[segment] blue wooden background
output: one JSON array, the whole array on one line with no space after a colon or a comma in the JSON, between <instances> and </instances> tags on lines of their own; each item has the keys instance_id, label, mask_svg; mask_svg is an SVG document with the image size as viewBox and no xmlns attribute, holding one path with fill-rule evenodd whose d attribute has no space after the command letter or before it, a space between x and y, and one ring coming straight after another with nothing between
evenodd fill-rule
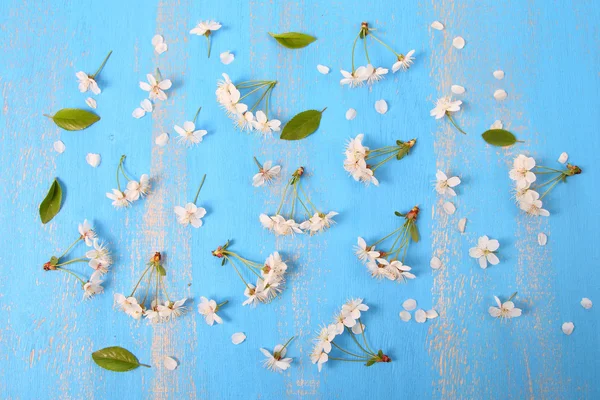
<instances>
[{"instance_id":1,"label":"blue wooden background","mask_svg":"<svg viewBox=\"0 0 600 400\"><path fill-rule=\"evenodd\" d=\"M229 398L389 398L598 399L599 322L596 309L584 310L578 303L585 296L599 303L598 180L600 57L598 52L600 7L595 1L342 1L65 1L3 0L0 4L1 207L0 296L0 397L10 399ZM318 132L302 142L286 142L237 133L214 100L215 83L223 71L235 79L278 79L273 95L274 113L284 122L303 109L328 107ZM340 213L337 226L320 236L277 239L259 226L258 214L275 210L281 187L253 189L253 156L278 161L287 175L301 164L307 168L306 186L317 204ZM330 362L320 375L308 357L314 332L349 297L363 297L371 307L365 321L370 341L391 355L393 363L371 367ZM175 294L192 298L192 312L175 323L153 326L135 322L112 308L112 293L129 291L150 253L157 250L167 253L168 285ZM409 209L420 204L422 241L410 249L408 261L419 277L405 285L373 281L351 252L358 235L374 240L397 226L392 211ZM80 290L66 275L42 271L42 264L77 237L77 223L88 217L118 257L103 295L83 303ZM372 87L352 90L339 86L339 68L349 69L351 42L362 20L372 23L401 53L416 48L416 65L407 73L399 73ZM519 212L511 199L508 171L515 155L522 151L551 166L564 150L585 172L556 188L548 200L550 219L530 219ZM288 288L276 302L253 309L241 307L243 287L230 268L222 267L209 251L231 238L238 252L259 262L277 248L292 264ZM419 140L411 156L381 168L381 187L364 188L345 175L342 165L345 140L362 132L372 148L415 137ZM103 119L85 132L63 132L41 115L66 107L86 107L74 75L80 70L93 72L109 50L115 51L101 75L97 112ZM115 186L114 171L121 154L127 154L127 170L137 176L147 172L156 180L153 194L126 211L115 211L104 193ZM109 345L125 346L154 367L121 374L101 370L91 362L90 352ZM141 121L130 116L144 96L137 83L157 67L174 83L168 99ZM451 84L465 85L464 110L456 116L469 135L461 136L446 123L428 117L434 99L450 93ZM199 202L209 211L200 230L185 229L176 223L173 207L191 200L203 173L208 176ZM437 168L461 177L456 215L446 216L431 185ZM270 348L296 334L288 354L295 359L291 369L280 375L262 369L260 347ZM67 190L61 213L45 227L40 223L37 208L55 175ZM482 271L467 251L484 234L500 240L500 265ZM202 105L198 125L209 132L200 145L189 150L175 143L173 126L191 118ZM498 118L526 143L507 149L490 148L478 136ZM506 298L516 290L525 315L506 324L491 319L486 312L496 295ZM304 50L292 51L279 46L266 33L294 30L314 34L319 40ZM224 325L208 327L195 309L201 295L231 302L223 309ZM423 324L401 322L397 315L406 298L415 298L421 308L435 308L441 317ZM202 19L220 20L224 27L213 36L213 56L207 60L205 39L187 32ZM156 56L150 41L155 33L164 35L169 51ZM171 373L161 365L164 354L180 359L180 367ZM102 154L102 164L95 170L84 162L88 151ZM391 107L386 115L377 115L373 103L383 97ZM218 54L229 49L237 57L230 66L221 65ZM166 148L155 147L154 138L163 131L172 135ZM247 342L233 347L229 337L238 330L247 333ZM446 267L437 272L430 270L429 258L439 254ZM374 47L371 58L392 66L389 55ZM452 37L462 35L468 44L460 52L451 46ZM60 138L68 147L63 155L55 153L51 144ZM576 323L571 337L560 332L564 320ZM468 218L467 231L461 235L455 225L460 217ZM503 103L491 96L498 87L509 92ZM537 232L549 234L547 247L537 246ZM359 111L354 122L343 118L349 106ZM447 26L441 33L428 27L436 18ZM331 66L330 75L318 74L316 64ZM507 72L502 82L491 77L496 68Z\"/></svg>"}]
</instances>

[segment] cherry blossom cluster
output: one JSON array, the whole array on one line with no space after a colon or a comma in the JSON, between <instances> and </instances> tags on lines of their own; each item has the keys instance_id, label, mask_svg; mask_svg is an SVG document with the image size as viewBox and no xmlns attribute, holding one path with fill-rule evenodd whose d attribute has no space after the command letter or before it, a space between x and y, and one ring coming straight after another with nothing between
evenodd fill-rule
<instances>
[{"instance_id":1,"label":"cherry blossom cluster","mask_svg":"<svg viewBox=\"0 0 600 400\"><path fill-rule=\"evenodd\" d=\"M416 139L412 139L406 142L397 140L395 145L374 149L372 150L363 145L364 134L359 134L349 141L345 149L344 169L357 181L363 182L366 185L372 184L378 186L379 182L375 175L375 171L384 164L393 159L400 160L405 157L416 143Z\"/></svg>"},{"instance_id":2,"label":"cherry blossom cluster","mask_svg":"<svg viewBox=\"0 0 600 400\"><path fill-rule=\"evenodd\" d=\"M144 316L149 323L157 323L170 321L184 314L186 310L185 304L187 297L176 301L172 301L168 294L164 281L166 274L166 270L162 263L162 256L160 252L156 252L151 258L129 296L124 295L119 293L115 293L114 298L115 306L129 316L139 321ZM143 291L143 296L140 301L138 299Z\"/></svg>"},{"instance_id":3,"label":"cherry blossom cluster","mask_svg":"<svg viewBox=\"0 0 600 400\"><path fill-rule=\"evenodd\" d=\"M386 363L391 362L391 358L386 355L380 350L376 352L371 349L366 339L365 332L365 326L361 320L361 315L370 308L364 303L362 298L348 300L335 315L331 324L323 326L318 332L314 340L314 345L310 356L312 364L317 364L320 373L322 369L322 366L330 360L344 361L349 362L364 362L366 366L370 366L376 363ZM343 332L348 332L358 349L348 350L342 347L340 341L336 342L335 339L345 333ZM334 349L340 352L340 357L334 357L330 354Z\"/></svg>"},{"instance_id":4,"label":"cherry blossom cluster","mask_svg":"<svg viewBox=\"0 0 600 400\"><path fill-rule=\"evenodd\" d=\"M414 59L414 49L404 54L398 53L374 34L375 29L369 27L368 22L362 22L360 29L354 40L352 48L352 70L349 72L341 69L342 78L340 82L343 85L348 85L351 87L356 87L361 86L365 83L371 85L383 79L389 71L387 68L373 66L370 59L368 50L369 40L373 40L377 42L386 49L393 53L395 60L391 68L394 74L400 70L407 71L413 63ZM362 40L367 65L355 68L355 51L359 39Z\"/></svg>"},{"instance_id":5,"label":"cherry blossom cluster","mask_svg":"<svg viewBox=\"0 0 600 400\"><path fill-rule=\"evenodd\" d=\"M509 176L511 180L515 181L515 197L520 208L528 214L534 216L550 216L549 211L543 208L542 200L558 183L562 182L566 183L568 177L581 174L581 168L566 162L568 156L564 152L559 159L560 164L566 164L566 169L558 169L541 166L536 165L536 160L532 157L528 157L520 153L513 161L513 167L509 172ZM548 176L550 178L543 183L537 183L537 175ZM541 188L545 188L543 192L540 196Z\"/></svg>"},{"instance_id":6,"label":"cherry blossom cluster","mask_svg":"<svg viewBox=\"0 0 600 400\"><path fill-rule=\"evenodd\" d=\"M372 277L378 279L386 279L398 282L404 282L408 279L414 279L417 277L411 272L411 267L404 265L404 262L409 245L411 241L418 242L420 237L416 222L420 210L418 206L414 206L406 215L395 211L396 216L404 218L405 222L398 228L370 245L361 237L358 238L357 246L355 246L355 254L362 263L365 264ZM386 250L377 250L376 247L387 240L392 240L393 237L393 244Z\"/></svg>"},{"instance_id":7,"label":"cherry blossom cluster","mask_svg":"<svg viewBox=\"0 0 600 400\"><path fill-rule=\"evenodd\" d=\"M106 274L113 261L109 250L99 239L91 224L86 220L78 226L79 237L59 256L52 256L49 261L44 264L44 270L49 271L62 271L76 278L79 282L83 291L83 297L87 299L103 292L102 281L103 274ZM83 262L87 263L94 271L87 281L77 273L70 269L65 268L65 266ZM84 242L89 249L82 257L65 259L69 252L80 242Z\"/></svg>"},{"instance_id":8,"label":"cherry blossom cluster","mask_svg":"<svg viewBox=\"0 0 600 400\"><path fill-rule=\"evenodd\" d=\"M333 218L339 213L332 211L327 213L323 212L316 207L307 195L301 185L301 179L305 171L303 167L299 167L292 175L284 189L278 209L274 215L260 214L259 219L263 227L269 230L279 236L293 235L297 233L304 233L315 234L323 231L327 229L334 223ZM306 219L302 222L297 222L296 208L297 204L302 207ZM283 209L286 204L289 210L288 219L283 215ZM286 203L290 191L290 201Z\"/></svg>"},{"instance_id":9,"label":"cherry blossom cluster","mask_svg":"<svg viewBox=\"0 0 600 400\"><path fill-rule=\"evenodd\" d=\"M225 111L229 118L233 120L236 127L242 131L248 132L253 131L259 133L265 137L269 136L274 132L280 131L281 122L276 119L268 119L270 100L272 91L278 81L246 81L235 84L232 82L227 74L223 73L223 80L218 81L216 93L217 101ZM251 98L248 96L252 96L256 99L251 107L246 102ZM264 110L255 110L264 102ZM247 91L242 95L241 91Z\"/></svg>"},{"instance_id":10,"label":"cherry blossom cluster","mask_svg":"<svg viewBox=\"0 0 600 400\"><path fill-rule=\"evenodd\" d=\"M112 201L112 205L117 209L127 208L134 202L146 196L150 191L150 177L146 174L142 174L139 181L130 178L125 171L123 166L126 156L122 155L116 171L116 176L117 188L111 190L113 191L105 195ZM120 175L123 175L128 182L124 191L121 190Z\"/></svg>"},{"instance_id":11,"label":"cherry blossom cluster","mask_svg":"<svg viewBox=\"0 0 600 400\"><path fill-rule=\"evenodd\" d=\"M212 251L212 255L218 258L222 259L221 265L230 264L244 284L245 286L244 294L246 298L242 305L248 305L255 306L260 303L268 303L276 297L283 291L285 282L285 276L288 266L281 258L280 254L277 251L269 255L263 264L251 261L230 250L229 247L231 243L228 240L223 246L219 246L216 250ZM256 284L249 283L241 274L238 264L243 266L252 274L257 277Z\"/></svg>"}]
</instances>

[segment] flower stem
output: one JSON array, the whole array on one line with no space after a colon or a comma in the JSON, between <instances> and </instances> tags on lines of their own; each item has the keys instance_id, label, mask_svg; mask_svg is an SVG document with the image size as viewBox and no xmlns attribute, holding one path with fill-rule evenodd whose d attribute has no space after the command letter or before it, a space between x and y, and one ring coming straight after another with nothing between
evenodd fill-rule
<instances>
[{"instance_id":1,"label":"flower stem","mask_svg":"<svg viewBox=\"0 0 600 400\"><path fill-rule=\"evenodd\" d=\"M507 301L511 301L517 294L517 292L514 292Z\"/></svg>"},{"instance_id":2,"label":"flower stem","mask_svg":"<svg viewBox=\"0 0 600 400\"><path fill-rule=\"evenodd\" d=\"M375 170L390 160L396 156L395 152L389 156L382 161L378 162L372 169L373 172L375 172Z\"/></svg>"},{"instance_id":3,"label":"flower stem","mask_svg":"<svg viewBox=\"0 0 600 400\"><path fill-rule=\"evenodd\" d=\"M360 325L362 337L366 347L371 353L375 353L373 351L368 344L364 331L364 326L362 323L360 318L358 318L358 321Z\"/></svg>"},{"instance_id":4,"label":"flower stem","mask_svg":"<svg viewBox=\"0 0 600 400\"><path fill-rule=\"evenodd\" d=\"M277 210L276 215L280 215L281 210L283 206L286 194L288 189L290 185L291 179L287 184L284 190L279 206Z\"/></svg>"},{"instance_id":5,"label":"flower stem","mask_svg":"<svg viewBox=\"0 0 600 400\"><path fill-rule=\"evenodd\" d=\"M358 359L354 360L341 358L334 357L330 357L327 359L332 360L338 361L353 362L364 362L369 360L368 358Z\"/></svg>"},{"instance_id":6,"label":"flower stem","mask_svg":"<svg viewBox=\"0 0 600 400\"><path fill-rule=\"evenodd\" d=\"M249 288L249 287L248 283L244 279L240 273L238 269L231 258L227 256L225 256L227 259L231 264L236 272L247 288Z\"/></svg>"},{"instance_id":7,"label":"flower stem","mask_svg":"<svg viewBox=\"0 0 600 400\"><path fill-rule=\"evenodd\" d=\"M370 36L381 44L389 50L395 55L400 58L400 54L395 51L388 45L378 38L372 33L369 31Z\"/></svg>"},{"instance_id":8,"label":"flower stem","mask_svg":"<svg viewBox=\"0 0 600 400\"><path fill-rule=\"evenodd\" d=\"M193 122L195 125L198 116L202 108L203 107L199 107L199 108L196 113L194 117Z\"/></svg>"},{"instance_id":9,"label":"flower stem","mask_svg":"<svg viewBox=\"0 0 600 400\"><path fill-rule=\"evenodd\" d=\"M355 49L357 41L359 38L362 31L362 28L357 35L354 41L352 49L352 72L350 73L354 74L355 70L355 64L354 59Z\"/></svg>"},{"instance_id":10,"label":"flower stem","mask_svg":"<svg viewBox=\"0 0 600 400\"><path fill-rule=\"evenodd\" d=\"M338 345L334 342L332 340L331 344L333 345L341 351L347 354L355 357L362 358L363 356L358 355L344 349Z\"/></svg>"},{"instance_id":11,"label":"flower stem","mask_svg":"<svg viewBox=\"0 0 600 400\"><path fill-rule=\"evenodd\" d=\"M60 270L69 274L73 276L83 285L85 285L86 282L75 273L74 272L67 269L61 268L57 266L56 270Z\"/></svg>"},{"instance_id":12,"label":"flower stem","mask_svg":"<svg viewBox=\"0 0 600 400\"><path fill-rule=\"evenodd\" d=\"M57 267L63 266L79 262L85 262L89 261L87 259L82 257L82 258L73 259L62 263L56 264L56 268Z\"/></svg>"},{"instance_id":13,"label":"flower stem","mask_svg":"<svg viewBox=\"0 0 600 400\"><path fill-rule=\"evenodd\" d=\"M449 112L446 112L447 117L457 130L462 133L466 135L466 131L465 133L457 124L454 119Z\"/></svg>"},{"instance_id":14,"label":"flower stem","mask_svg":"<svg viewBox=\"0 0 600 400\"><path fill-rule=\"evenodd\" d=\"M562 177L562 175L559 176L541 186L540 186L537 188L544 186L550 182L554 181L554 183L540 196L540 200L544 198L560 181Z\"/></svg>"},{"instance_id":15,"label":"flower stem","mask_svg":"<svg viewBox=\"0 0 600 400\"><path fill-rule=\"evenodd\" d=\"M393 235L401 229L404 227L400 227L395 230L394 231L383 238L374 243L372 246L375 246L382 242Z\"/></svg>"},{"instance_id":16,"label":"flower stem","mask_svg":"<svg viewBox=\"0 0 600 400\"><path fill-rule=\"evenodd\" d=\"M262 171L263 167L256 157L254 156L253 158L255 162L259 169L259 171Z\"/></svg>"},{"instance_id":17,"label":"flower stem","mask_svg":"<svg viewBox=\"0 0 600 400\"><path fill-rule=\"evenodd\" d=\"M230 301L226 300L224 302L217 304L217 310L223 306L227 304L228 304L228 302Z\"/></svg>"},{"instance_id":18,"label":"flower stem","mask_svg":"<svg viewBox=\"0 0 600 400\"><path fill-rule=\"evenodd\" d=\"M79 241L83 239L81 236L80 236L77 240L72 243L58 258L60 261L60 258L64 257Z\"/></svg>"},{"instance_id":19,"label":"flower stem","mask_svg":"<svg viewBox=\"0 0 600 400\"><path fill-rule=\"evenodd\" d=\"M148 271L153 265L151 263L145 270L134 287L131 293L128 297L132 297L135 293L144 276L145 276Z\"/></svg>"},{"instance_id":20,"label":"flower stem","mask_svg":"<svg viewBox=\"0 0 600 400\"><path fill-rule=\"evenodd\" d=\"M368 52L367 45L367 36L364 36L363 41L364 48L366 57L368 64L371 64Z\"/></svg>"},{"instance_id":21,"label":"flower stem","mask_svg":"<svg viewBox=\"0 0 600 400\"><path fill-rule=\"evenodd\" d=\"M194 204L196 204L198 197L205 181L206 175L207 174L204 174L201 182L194 199Z\"/></svg>"},{"instance_id":22,"label":"flower stem","mask_svg":"<svg viewBox=\"0 0 600 400\"><path fill-rule=\"evenodd\" d=\"M358 346L362 351L369 355L375 356L375 354L371 352L366 349L360 344L356 338L354 333L352 332L350 328L346 327L346 328L350 334L353 340Z\"/></svg>"},{"instance_id":23,"label":"flower stem","mask_svg":"<svg viewBox=\"0 0 600 400\"><path fill-rule=\"evenodd\" d=\"M98 69L91 77L93 79L101 72L105 65L112 53L112 49L105 58L104 60Z\"/></svg>"},{"instance_id":24,"label":"flower stem","mask_svg":"<svg viewBox=\"0 0 600 400\"><path fill-rule=\"evenodd\" d=\"M210 58L211 50L211 44L210 37L209 35L205 37L207 37L208 58Z\"/></svg>"},{"instance_id":25,"label":"flower stem","mask_svg":"<svg viewBox=\"0 0 600 400\"><path fill-rule=\"evenodd\" d=\"M269 85L269 83L263 83L259 85L257 85L257 87L247 93L238 100L238 102L243 100L243 99L247 97L253 93L261 89L265 86Z\"/></svg>"},{"instance_id":26,"label":"flower stem","mask_svg":"<svg viewBox=\"0 0 600 400\"><path fill-rule=\"evenodd\" d=\"M287 348L287 347L291 341L296 337L294 336L292 336L284 345L283 347L284 349Z\"/></svg>"}]
</instances>

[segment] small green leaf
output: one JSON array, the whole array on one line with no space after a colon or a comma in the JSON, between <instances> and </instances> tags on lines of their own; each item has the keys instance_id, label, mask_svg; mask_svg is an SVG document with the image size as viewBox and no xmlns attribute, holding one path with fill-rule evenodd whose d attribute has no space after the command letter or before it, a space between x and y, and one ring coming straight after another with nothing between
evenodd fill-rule
<instances>
[{"instance_id":1,"label":"small green leaf","mask_svg":"<svg viewBox=\"0 0 600 400\"><path fill-rule=\"evenodd\" d=\"M223 258L222 261L221 266L224 266L226 263L227 259L225 258Z\"/></svg>"},{"instance_id":2,"label":"small green leaf","mask_svg":"<svg viewBox=\"0 0 600 400\"><path fill-rule=\"evenodd\" d=\"M379 350L377 354L380 358L383 357L384 354L383 354L382 350Z\"/></svg>"},{"instance_id":3,"label":"small green leaf","mask_svg":"<svg viewBox=\"0 0 600 400\"><path fill-rule=\"evenodd\" d=\"M482 134L483 139L489 144L500 147L510 146L515 144L516 142L520 142L511 132L501 129L492 129L488 130Z\"/></svg>"},{"instance_id":4,"label":"small green leaf","mask_svg":"<svg viewBox=\"0 0 600 400\"><path fill-rule=\"evenodd\" d=\"M414 242L419 242L420 238L419 232L417 227L415 223L411 224L410 231L411 237Z\"/></svg>"},{"instance_id":5,"label":"small green leaf","mask_svg":"<svg viewBox=\"0 0 600 400\"><path fill-rule=\"evenodd\" d=\"M405 214L403 214L397 211L394 212L396 216L401 217L405 217Z\"/></svg>"},{"instance_id":6,"label":"small green leaf","mask_svg":"<svg viewBox=\"0 0 600 400\"><path fill-rule=\"evenodd\" d=\"M151 367L144 364L140 364L136 356L129 351L119 346L114 346L102 349L92 353L92 358L97 365L105 369L117 372L124 372L136 369L140 366Z\"/></svg>"},{"instance_id":7,"label":"small green leaf","mask_svg":"<svg viewBox=\"0 0 600 400\"><path fill-rule=\"evenodd\" d=\"M70 131L76 131L85 129L101 119L99 116L86 110L71 108L60 109L54 116L45 115L54 121L56 125L63 129Z\"/></svg>"},{"instance_id":8,"label":"small green leaf","mask_svg":"<svg viewBox=\"0 0 600 400\"><path fill-rule=\"evenodd\" d=\"M162 276L166 276L166 270L161 264L157 264L156 267L158 273Z\"/></svg>"},{"instance_id":9,"label":"small green leaf","mask_svg":"<svg viewBox=\"0 0 600 400\"><path fill-rule=\"evenodd\" d=\"M62 199L62 189L57 179L55 178L44 200L40 203L39 210L40 217L43 224L45 224L53 219L57 215L60 210L61 203Z\"/></svg>"},{"instance_id":10,"label":"small green leaf","mask_svg":"<svg viewBox=\"0 0 600 400\"><path fill-rule=\"evenodd\" d=\"M281 139L286 140L299 140L305 138L315 132L319 127L322 115L326 108L320 111L316 110L308 110L300 113L293 117L284 127L281 135Z\"/></svg>"},{"instance_id":11,"label":"small green leaf","mask_svg":"<svg viewBox=\"0 0 600 400\"><path fill-rule=\"evenodd\" d=\"M55 266L58 264L59 260L56 256L52 256L49 262L50 262L50 265Z\"/></svg>"},{"instance_id":12,"label":"small green leaf","mask_svg":"<svg viewBox=\"0 0 600 400\"><path fill-rule=\"evenodd\" d=\"M373 359L368 360L366 364L367 367L369 367L375 364L376 360L372 358Z\"/></svg>"},{"instance_id":13,"label":"small green leaf","mask_svg":"<svg viewBox=\"0 0 600 400\"><path fill-rule=\"evenodd\" d=\"M293 32L289 32L278 34L276 34L269 32L269 36L270 35L277 40L276 41L286 48L294 49L303 48L307 46L311 43L317 40L315 37L303 33Z\"/></svg>"},{"instance_id":14,"label":"small green leaf","mask_svg":"<svg viewBox=\"0 0 600 400\"><path fill-rule=\"evenodd\" d=\"M410 149L411 148L405 147L404 147L400 149L397 154L396 157L397 160L400 160L405 157L408 153Z\"/></svg>"}]
</instances>

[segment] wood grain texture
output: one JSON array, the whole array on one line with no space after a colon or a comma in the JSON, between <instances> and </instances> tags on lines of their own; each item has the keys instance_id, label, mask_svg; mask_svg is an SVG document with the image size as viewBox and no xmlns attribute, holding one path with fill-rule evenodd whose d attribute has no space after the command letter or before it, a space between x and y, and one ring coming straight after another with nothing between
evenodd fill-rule
<instances>
[{"instance_id":1,"label":"wood grain texture","mask_svg":"<svg viewBox=\"0 0 600 400\"><path fill-rule=\"evenodd\" d=\"M595 244L600 216L596 208L600 114L595 103L600 91L599 5L592 1L434 1L404 2L223 0L218 2L172 1L94 2L90 1L0 1L0 126L1 196L0 227L0 397L10 399L150 398L155 399L329 399L422 398L445 399L598 399L599 327L596 309L584 310L578 303L584 296L600 303L597 269L600 250ZM328 107L318 133L298 143L238 133L214 100L214 89L223 71L235 80L276 79L272 112L284 122L300 111ZM370 342L392 356L393 363L366 368L356 364L328 363L320 374L309 358L314 332L350 297L363 297L371 308L365 321ZM398 225L392 211L407 211L417 203L421 208L421 242L411 247L407 261L419 278L404 285L372 280L351 252L358 235L374 241ZM76 238L78 222L89 218L115 254L116 264L107 278L105 295L81 302L81 291L70 277L42 270L42 264ZM189 297L189 313L176 322L158 326L141 324L112 309L112 293L129 291L153 251L165 252L168 290L177 298ZM548 196L549 219L527 219L512 202L508 172L513 158L521 151L552 167L563 150L585 171ZM300 164L307 169L304 186L317 206L340 213L332 230L318 236L276 239L259 225L258 214L274 212L287 179ZM351 89L339 86L339 69L349 69L352 41L362 20L370 22L397 51L416 49L416 63L408 73L396 73L370 88ZM260 263L275 249L290 263L288 287L277 301L254 309L242 307L243 285L229 266L222 266L209 252L231 238L238 253ZM419 141L410 156L379 169L381 186L365 188L347 177L342 167L344 142L361 132L372 149L415 137ZM41 115L66 107L85 107L86 94L78 93L75 72L93 72L109 50L114 52L98 80L103 92L97 98L100 122L82 132L62 132ZM126 170L135 177L148 172L153 180L153 194L126 211L115 211L104 194L115 186L114 171L122 154L127 154ZM91 362L90 352L113 344L127 348L153 367L119 375L101 370ZM130 116L145 94L137 84L157 67L174 83L167 100L140 121ZM468 135L458 134L448 123L428 117L434 99L449 94L452 83L465 86L464 109L456 117ZM172 207L190 202L204 173L208 175L198 203L209 211L200 230L192 230L178 225ZM446 215L432 185L436 169L461 176L456 215ZM53 178L58 177L66 191L62 211L48 225L40 225L37 208ZM280 375L263 369L260 347L271 348L295 335L288 354L295 359L291 369ZM500 240L500 264L482 271L467 253L482 234ZM495 294L504 299L516 291L525 315L507 323L495 322L486 314ZM511 149L495 149L484 144L479 135L498 118L524 142ZM252 188L250 179L256 170L251 156L283 165L283 178L268 188ZM199 146L188 149L177 143L173 127L191 119L202 105L196 126L209 132ZM441 317L425 324L404 323L397 317L403 301L413 297L423 309L435 308ZM307 48L295 51L280 47L267 32L303 31L319 38ZM229 303L221 311L225 324L209 327L196 311L200 295ZM224 25L212 38L212 56L206 59L206 39L188 34L197 21L218 20ZM379 46L369 50L375 63L390 67L394 59ZM155 33L163 34L170 50L159 56L149 43ZM84 162L88 151L102 154L102 164L95 170ZM168 372L161 363L165 354L180 360L179 369ZM153 142L162 131L171 135L169 146L160 149ZM432 254L441 257L445 268L433 272L428 266ZM382 98L390 104L388 114L378 115L373 105ZM234 52L236 60L226 67L219 60L219 52ZM571 336L562 335L561 323L573 320L576 329ZM244 332L248 339L237 347L230 343L234 332ZM491 96L498 87L508 91L508 99L499 103ZM468 44L460 51L451 46L452 39L460 34ZM61 139L67 148L60 156L52 150L52 142ZM357 119L348 122L343 116L350 106L358 111ZM462 216L468 219L466 233L458 233L457 222ZM316 72L317 63L331 67L329 76ZM547 233L548 245L539 247L537 233ZM504 81L491 76L497 68L507 72ZM428 26L438 19L446 29L438 32ZM359 50L356 63L366 63Z\"/></svg>"}]
</instances>

